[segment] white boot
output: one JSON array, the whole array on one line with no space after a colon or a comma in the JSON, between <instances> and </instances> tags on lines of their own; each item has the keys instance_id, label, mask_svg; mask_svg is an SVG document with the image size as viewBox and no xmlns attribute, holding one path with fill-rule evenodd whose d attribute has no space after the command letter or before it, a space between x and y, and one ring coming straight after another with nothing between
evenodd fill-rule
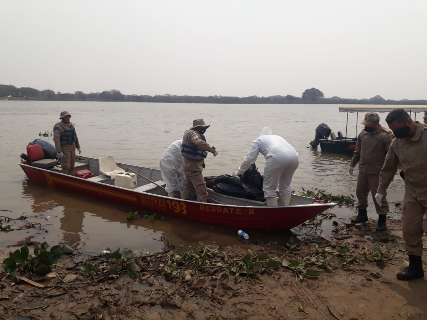
<instances>
[{"instance_id":1,"label":"white boot","mask_svg":"<svg viewBox=\"0 0 427 320\"><path fill-rule=\"evenodd\" d=\"M278 198L276 197L269 197L267 198L266 199L266 205L269 207L278 207Z\"/></svg>"},{"instance_id":2,"label":"white boot","mask_svg":"<svg viewBox=\"0 0 427 320\"><path fill-rule=\"evenodd\" d=\"M290 186L289 186L284 189L280 190L279 191L278 195L279 195L278 205L281 206L286 206L290 205L291 200L292 196L292 190Z\"/></svg>"},{"instance_id":3,"label":"white boot","mask_svg":"<svg viewBox=\"0 0 427 320\"><path fill-rule=\"evenodd\" d=\"M278 204L280 206L286 206L290 205L292 195L290 194L292 193L284 193L279 195Z\"/></svg>"}]
</instances>

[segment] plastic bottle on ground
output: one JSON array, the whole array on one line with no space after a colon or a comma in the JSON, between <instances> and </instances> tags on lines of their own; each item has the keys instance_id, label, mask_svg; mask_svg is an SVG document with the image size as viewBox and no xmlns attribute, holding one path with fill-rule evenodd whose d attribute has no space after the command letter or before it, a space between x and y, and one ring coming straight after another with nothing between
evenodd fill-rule
<instances>
[{"instance_id":1,"label":"plastic bottle on ground","mask_svg":"<svg viewBox=\"0 0 427 320\"><path fill-rule=\"evenodd\" d=\"M248 234L244 231L240 229L237 232L238 236L242 239L245 240L249 240L249 234Z\"/></svg>"}]
</instances>

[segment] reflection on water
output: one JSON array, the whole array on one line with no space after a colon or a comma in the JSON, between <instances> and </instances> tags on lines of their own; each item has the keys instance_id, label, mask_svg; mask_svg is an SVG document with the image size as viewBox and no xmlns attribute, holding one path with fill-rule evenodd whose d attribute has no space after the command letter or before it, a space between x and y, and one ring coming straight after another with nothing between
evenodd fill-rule
<instances>
[{"instance_id":1,"label":"reflection on water","mask_svg":"<svg viewBox=\"0 0 427 320\"><path fill-rule=\"evenodd\" d=\"M33 213L41 213L49 230L49 240L54 239L83 249L90 252L98 252L103 248L114 248L125 247L149 251L160 251L163 247L162 232L153 228L147 228L142 225L129 224L126 220L126 214L130 209L123 207L112 207L108 204L83 197L79 195L62 192L53 192L48 189L25 180L22 184L22 194L24 198L30 199Z\"/></svg>"},{"instance_id":2,"label":"reflection on water","mask_svg":"<svg viewBox=\"0 0 427 320\"><path fill-rule=\"evenodd\" d=\"M42 186L37 185L25 180L22 184L22 191L23 197L31 199L32 203L33 213L43 213L45 219L50 226L48 240L53 239L78 247L88 252L98 252L104 248L114 249L119 248L127 248L147 252L156 252L162 249L165 244L196 243L200 241L206 242L213 241L220 244L229 244L236 241L236 236L225 228L204 225L172 218L146 219L141 218L130 222L126 219L131 208L112 206L108 203L67 192L51 192Z\"/></svg>"},{"instance_id":3,"label":"reflection on water","mask_svg":"<svg viewBox=\"0 0 427 320\"><path fill-rule=\"evenodd\" d=\"M227 105L77 102L7 101L0 101L0 189L0 209L10 209L16 217L22 214L30 215L41 220L49 232L37 236L52 243L63 241L89 251L97 252L103 248L127 248L154 251L160 250L166 242L177 243L181 242L214 241L225 244L238 241L234 230L220 228L173 219L149 221L141 219L127 223L126 218L129 209L77 195L28 184L22 171L18 165L19 154L23 152L27 143L38 137L38 132L51 129L62 109L68 109L72 114L85 155L97 157L111 155L119 162L158 168L159 159L165 148L173 141L181 137L194 118L203 118L212 124L207 133L207 140L218 148L219 156L215 158L209 156L206 162L206 176L235 172L249 148L251 141L255 139L264 125L271 127L275 133L284 137L296 148L300 156L300 165L294 176L293 189L298 191L302 188L321 188L330 192L349 195L355 193L356 175L350 176L348 172L350 157L325 154L308 149L308 142L313 139L315 126L324 121L335 131L345 129L345 114L338 113L338 107L333 105ZM402 182L399 176L391 187L389 197L393 202L402 199ZM2 235L0 246L14 242L12 233ZM258 167L263 168L263 158L257 161ZM337 212L343 217L352 213L347 213Z\"/></svg>"}]
</instances>

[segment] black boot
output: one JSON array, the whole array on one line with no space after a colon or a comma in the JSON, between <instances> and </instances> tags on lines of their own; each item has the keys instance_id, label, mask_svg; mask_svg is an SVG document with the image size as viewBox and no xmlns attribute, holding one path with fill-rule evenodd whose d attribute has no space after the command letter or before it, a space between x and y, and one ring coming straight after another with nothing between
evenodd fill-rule
<instances>
[{"instance_id":1,"label":"black boot","mask_svg":"<svg viewBox=\"0 0 427 320\"><path fill-rule=\"evenodd\" d=\"M354 223L364 223L368 221L367 212L366 208L359 208L358 211L358 213L356 217L352 218L351 222Z\"/></svg>"},{"instance_id":2,"label":"black boot","mask_svg":"<svg viewBox=\"0 0 427 320\"><path fill-rule=\"evenodd\" d=\"M404 281L408 281L417 279L422 278L424 277L424 273L423 268L421 256L409 255L409 266L405 268L400 272L396 275L398 280Z\"/></svg>"},{"instance_id":3,"label":"black boot","mask_svg":"<svg viewBox=\"0 0 427 320\"><path fill-rule=\"evenodd\" d=\"M378 217L377 225L376 230L380 232L385 231L387 230L386 223L386 215L384 214L380 214Z\"/></svg>"}]
</instances>

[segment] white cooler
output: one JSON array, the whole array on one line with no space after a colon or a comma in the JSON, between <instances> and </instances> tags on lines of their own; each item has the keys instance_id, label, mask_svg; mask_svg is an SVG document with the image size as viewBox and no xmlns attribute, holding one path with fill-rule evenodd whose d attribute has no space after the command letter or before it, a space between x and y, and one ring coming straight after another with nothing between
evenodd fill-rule
<instances>
[{"instance_id":1,"label":"white cooler","mask_svg":"<svg viewBox=\"0 0 427 320\"><path fill-rule=\"evenodd\" d=\"M114 185L120 187L130 189L134 189L137 185L137 178L136 174L128 172L124 172L126 173L117 173L115 176L114 181Z\"/></svg>"}]
</instances>

